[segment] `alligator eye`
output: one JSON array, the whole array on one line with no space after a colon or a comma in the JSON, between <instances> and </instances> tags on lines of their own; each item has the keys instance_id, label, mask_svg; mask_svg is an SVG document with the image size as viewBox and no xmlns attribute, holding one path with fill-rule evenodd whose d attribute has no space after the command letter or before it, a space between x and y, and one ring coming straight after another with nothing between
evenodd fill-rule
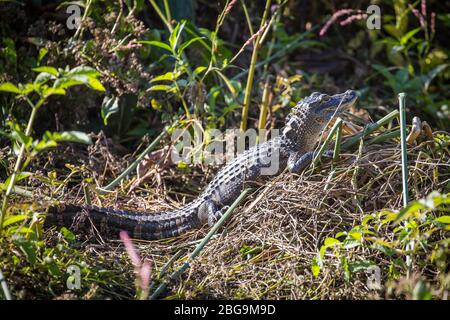
<instances>
[{"instance_id":1,"label":"alligator eye","mask_svg":"<svg viewBox=\"0 0 450 320\"><path fill-rule=\"evenodd\" d=\"M326 102L330 101L331 97L329 96L322 96L321 99L322 102Z\"/></svg>"}]
</instances>

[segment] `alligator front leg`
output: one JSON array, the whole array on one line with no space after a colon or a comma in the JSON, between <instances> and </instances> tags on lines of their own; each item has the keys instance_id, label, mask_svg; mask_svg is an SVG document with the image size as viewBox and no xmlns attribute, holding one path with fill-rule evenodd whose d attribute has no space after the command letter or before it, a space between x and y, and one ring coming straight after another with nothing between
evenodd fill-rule
<instances>
[{"instance_id":1,"label":"alligator front leg","mask_svg":"<svg viewBox=\"0 0 450 320\"><path fill-rule=\"evenodd\" d=\"M311 163L314 158L317 152L311 151L301 155L300 155L296 153L291 155L288 160L287 167L290 172L294 173L298 173L302 171L304 169ZM327 150L329 151L324 152L322 156L328 158L332 158L333 156L333 151L331 150Z\"/></svg>"},{"instance_id":2,"label":"alligator front leg","mask_svg":"<svg viewBox=\"0 0 450 320\"><path fill-rule=\"evenodd\" d=\"M298 173L300 172L309 165L314 157L314 152L311 151L306 153L302 155L295 153L291 155L290 156L288 160L287 167L290 172L294 173Z\"/></svg>"}]
</instances>

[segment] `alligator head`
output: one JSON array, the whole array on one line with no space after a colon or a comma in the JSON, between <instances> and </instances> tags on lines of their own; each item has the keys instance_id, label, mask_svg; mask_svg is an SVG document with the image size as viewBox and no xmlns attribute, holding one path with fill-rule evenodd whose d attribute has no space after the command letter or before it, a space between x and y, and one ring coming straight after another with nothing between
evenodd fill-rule
<instances>
[{"instance_id":1,"label":"alligator head","mask_svg":"<svg viewBox=\"0 0 450 320\"><path fill-rule=\"evenodd\" d=\"M309 148L316 143L322 131L333 117L336 117L349 107L354 104L357 98L356 92L352 90L347 90L346 92L333 95L329 95L316 92L298 102L298 103L291 111L286 120L286 124L282 131L283 136L292 142L292 146L301 145L305 148Z\"/></svg>"}]
</instances>

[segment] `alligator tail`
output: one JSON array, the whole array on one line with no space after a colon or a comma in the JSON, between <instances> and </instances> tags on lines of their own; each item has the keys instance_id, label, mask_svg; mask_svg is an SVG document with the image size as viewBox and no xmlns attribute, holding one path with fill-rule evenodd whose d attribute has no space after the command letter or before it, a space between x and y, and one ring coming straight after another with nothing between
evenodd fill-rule
<instances>
[{"instance_id":1,"label":"alligator tail","mask_svg":"<svg viewBox=\"0 0 450 320\"><path fill-rule=\"evenodd\" d=\"M109 238L118 238L120 230L127 231L129 235L137 239L152 240L162 239L177 236L191 229L193 229L201 225L198 217L195 203L191 203L185 207L171 212L153 213L150 214L104 208L88 205L81 206L69 204L63 204L49 208L45 220L44 227L57 226L64 226L78 231L87 232L93 229Z\"/></svg>"}]
</instances>

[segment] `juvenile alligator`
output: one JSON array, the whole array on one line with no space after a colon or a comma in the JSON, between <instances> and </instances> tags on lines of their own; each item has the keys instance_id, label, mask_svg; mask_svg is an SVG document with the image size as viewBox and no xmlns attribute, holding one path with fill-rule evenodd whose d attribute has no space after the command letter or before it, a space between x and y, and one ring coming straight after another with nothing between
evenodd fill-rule
<instances>
[{"instance_id":1,"label":"juvenile alligator","mask_svg":"<svg viewBox=\"0 0 450 320\"><path fill-rule=\"evenodd\" d=\"M331 118L335 117L356 101L357 97L355 91L349 90L344 93L333 95L328 95L315 92L302 100L294 107L288 116L279 136L251 148L238 156L222 168L209 184L200 196L188 205L174 211L150 214L96 207L87 205L81 206L67 204L51 207L48 211L46 218L45 225L75 226L79 229L88 229L93 224L102 235L117 237L120 230L125 230L136 238L152 240L176 236L207 223L211 226L223 214L226 209L239 195L249 183L253 183L264 177L264 173L279 174L286 168L291 172L299 172L309 164L314 156L314 148L323 130ZM272 161L278 161L278 168L273 172L268 171Z\"/></svg>"}]
</instances>

